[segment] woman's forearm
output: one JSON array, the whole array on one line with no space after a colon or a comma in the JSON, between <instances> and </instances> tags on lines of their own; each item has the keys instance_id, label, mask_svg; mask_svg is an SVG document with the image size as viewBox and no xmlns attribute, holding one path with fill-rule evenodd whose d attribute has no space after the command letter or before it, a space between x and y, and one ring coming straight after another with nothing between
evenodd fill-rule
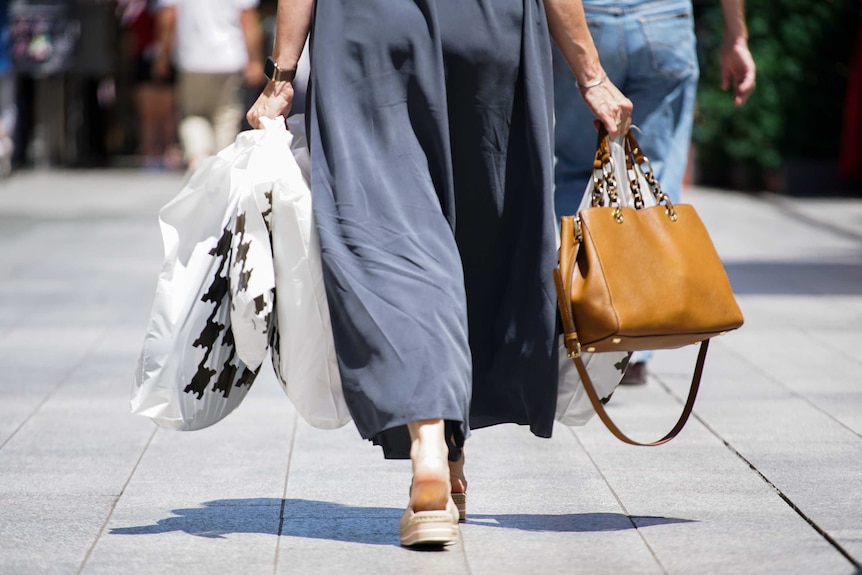
<instances>
[{"instance_id":1,"label":"woman's forearm","mask_svg":"<svg viewBox=\"0 0 862 575\"><path fill-rule=\"evenodd\" d=\"M588 108L605 127L610 137L627 132L630 126L632 102L626 98L606 75L600 62L598 53L589 30L581 0L544 0L550 33L576 78L580 94Z\"/></svg>"},{"instance_id":2,"label":"woman's forearm","mask_svg":"<svg viewBox=\"0 0 862 575\"><path fill-rule=\"evenodd\" d=\"M295 70L303 50L311 25L313 5L313 0L279 0L277 9L275 37L272 56L280 70ZM246 117L251 127L258 128L261 124L260 119L287 115L293 102L294 91L291 81L286 79L278 81L271 81L267 83L259 97L247 112Z\"/></svg>"},{"instance_id":3,"label":"woman's forearm","mask_svg":"<svg viewBox=\"0 0 862 575\"><path fill-rule=\"evenodd\" d=\"M303 48L310 29L313 5L313 0L279 0L276 19L276 32L272 57L281 69L295 69L302 53Z\"/></svg>"},{"instance_id":4,"label":"woman's forearm","mask_svg":"<svg viewBox=\"0 0 862 575\"><path fill-rule=\"evenodd\" d=\"M581 0L544 0L550 33L567 63L572 70L579 84L583 86L587 86L601 80L604 74L599 57L586 22L583 6Z\"/></svg>"}]
</instances>

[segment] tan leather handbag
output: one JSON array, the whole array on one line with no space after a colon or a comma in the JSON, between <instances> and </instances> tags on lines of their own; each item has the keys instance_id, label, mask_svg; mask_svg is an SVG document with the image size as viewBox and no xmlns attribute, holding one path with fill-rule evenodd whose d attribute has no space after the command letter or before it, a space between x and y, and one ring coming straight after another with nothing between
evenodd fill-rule
<instances>
[{"instance_id":1,"label":"tan leather handbag","mask_svg":"<svg viewBox=\"0 0 862 575\"><path fill-rule=\"evenodd\" d=\"M690 415L700 382L709 339L742 326L743 318L722 263L701 220L692 205L672 204L653 175L651 167L631 131L625 137L626 186L630 188L633 206L622 206L607 134L601 132L594 165L592 206L561 219L560 265L554 272L565 342L569 357L574 361L586 391L599 417L620 440L633 445L660 445L677 436ZM580 357L582 351L595 352L648 350L675 348L696 343L701 345L688 398L682 414L673 429L660 440L648 443L634 441L621 432L606 413ZM656 205L646 207L644 193L651 193Z\"/></svg>"}]
</instances>

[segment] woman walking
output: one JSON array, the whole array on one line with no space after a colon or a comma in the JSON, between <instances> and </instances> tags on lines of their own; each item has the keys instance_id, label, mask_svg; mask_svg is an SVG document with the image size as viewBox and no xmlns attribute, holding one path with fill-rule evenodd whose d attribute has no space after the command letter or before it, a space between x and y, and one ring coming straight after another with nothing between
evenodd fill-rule
<instances>
[{"instance_id":1,"label":"woman walking","mask_svg":"<svg viewBox=\"0 0 862 575\"><path fill-rule=\"evenodd\" d=\"M551 276L557 260L553 212L551 34L574 71L588 106L612 134L627 129L632 104L606 79L577 0L279 0L274 53L267 70L271 80L247 114L251 126L259 126L259 118L286 115L293 96L290 80L310 30L311 79L307 108L312 166L312 191L337 354L347 403L361 435L382 447L386 458L412 458L413 484L400 529L402 545L442 545L455 540L459 515L452 493L466 507L463 447L471 429L503 423L527 424L536 436L551 436L557 388L556 298Z\"/></svg>"}]
</instances>

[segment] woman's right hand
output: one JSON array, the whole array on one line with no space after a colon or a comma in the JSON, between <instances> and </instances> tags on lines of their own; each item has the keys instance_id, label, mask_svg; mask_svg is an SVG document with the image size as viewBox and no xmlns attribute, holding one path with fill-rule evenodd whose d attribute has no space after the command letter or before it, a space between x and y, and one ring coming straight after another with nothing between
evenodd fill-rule
<instances>
[{"instance_id":1,"label":"woman's right hand","mask_svg":"<svg viewBox=\"0 0 862 575\"><path fill-rule=\"evenodd\" d=\"M631 117L633 109L633 103L606 77L600 84L579 90L583 99L588 107L600 123L604 125L610 137L627 133L631 126Z\"/></svg>"},{"instance_id":2,"label":"woman's right hand","mask_svg":"<svg viewBox=\"0 0 862 575\"><path fill-rule=\"evenodd\" d=\"M255 129L261 129L260 118L264 117L271 118L275 118L279 116L287 117L290 110L294 94L292 83L288 81L275 82L271 81L266 84L264 89L256 101L247 112L246 118L250 126Z\"/></svg>"}]
</instances>

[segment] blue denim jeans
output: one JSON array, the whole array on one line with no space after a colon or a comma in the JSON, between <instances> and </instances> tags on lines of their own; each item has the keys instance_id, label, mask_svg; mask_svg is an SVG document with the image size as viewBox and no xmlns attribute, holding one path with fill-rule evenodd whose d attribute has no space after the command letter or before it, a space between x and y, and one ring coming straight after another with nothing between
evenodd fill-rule
<instances>
[{"instance_id":1,"label":"blue denim jeans","mask_svg":"<svg viewBox=\"0 0 862 575\"><path fill-rule=\"evenodd\" d=\"M583 0L588 23L603 66L610 79L634 104L632 122L638 127L637 138L649 160L663 189L675 203L680 199L688 157L699 72L691 0ZM593 126L594 117L583 102L572 74L559 52L554 50L555 111L555 209L558 216L575 214L590 176L596 144L596 132ZM631 361L647 361L651 352L637 352Z\"/></svg>"},{"instance_id":2,"label":"blue denim jeans","mask_svg":"<svg viewBox=\"0 0 862 575\"><path fill-rule=\"evenodd\" d=\"M663 190L675 201L680 199L688 156L699 71L697 61L691 0L625 0L621 1L583 0L589 26L603 66L612 82L634 103L633 124L638 127L637 138L653 167ZM556 211L558 216L575 213L590 175L596 140L593 117L583 102L572 74L559 52L555 50L554 70L555 94Z\"/></svg>"}]
</instances>

